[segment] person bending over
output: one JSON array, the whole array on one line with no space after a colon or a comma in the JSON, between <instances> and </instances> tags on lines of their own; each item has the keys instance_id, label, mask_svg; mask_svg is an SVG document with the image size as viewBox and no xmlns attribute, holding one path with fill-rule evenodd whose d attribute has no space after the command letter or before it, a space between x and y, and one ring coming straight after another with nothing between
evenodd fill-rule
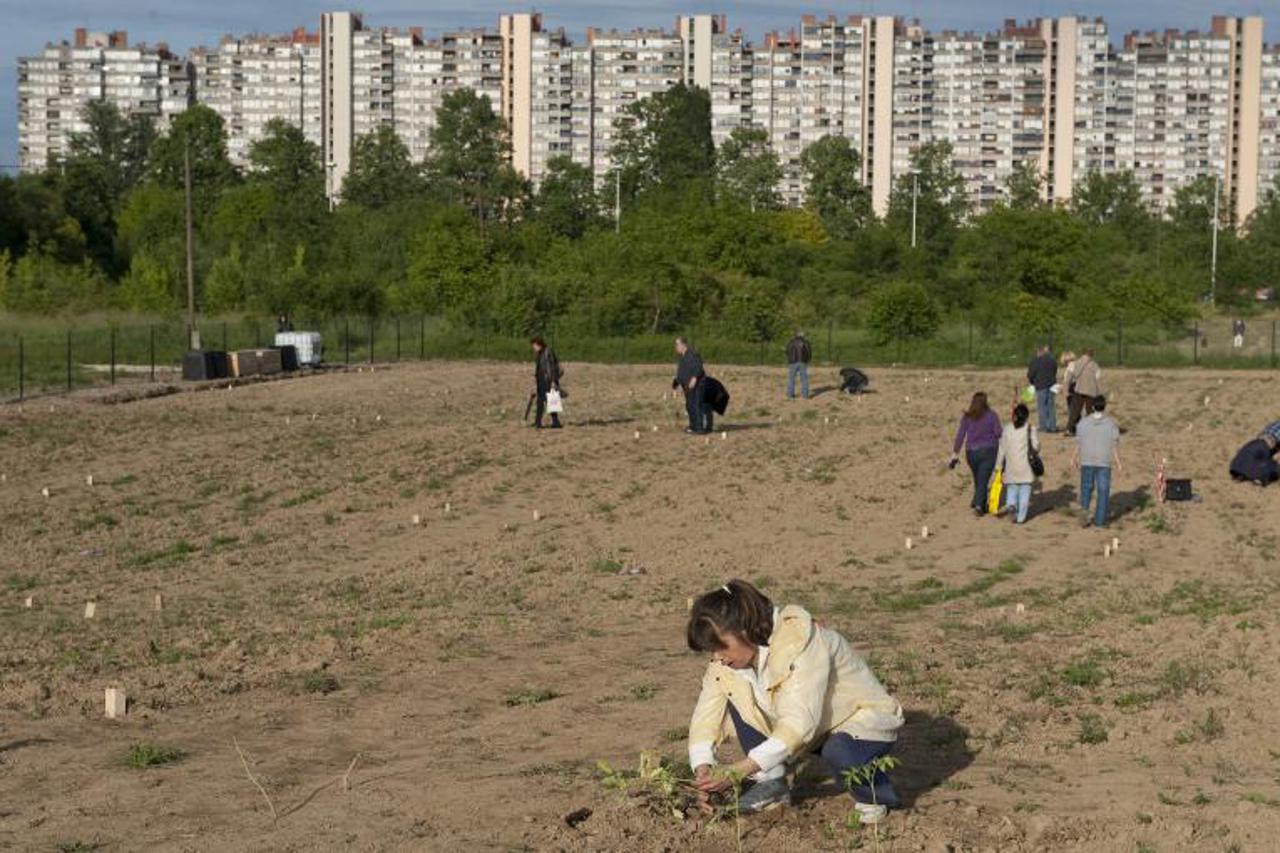
<instances>
[{"instance_id":1,"label":"person bending over","mask_svg":"<svg viewBox=\"0 0 1280 853\"><path fill-rule=\"evenodd\" d=\"M1232 478L1237 481L1246 481L1265 486L1280 479L1280 465L1275 458L1280 451L1280 419L1266 426L1258 436L1244 445L1237 453L1231 463L1229 471Z\"/></svg>"},{"instance_id":2,"label":"person bending over","mask_svg":"<svg viewBox=\"0 0 1280 853\"><path fill-rule=\"evenodd\" d=\"M707 808L709 795L732 787L729 778L715 772L714 747L730 724L746 757L729 767L749 782L738 803L740 813L752 813L791 803L786 768L811 753L820 753L843 788L845 771L867 765L891 751L904 720L903 711L843 636L815 621L807 611L793 604L780 608L748 582L734 580L695 599L687 628L687 645L693 650L711 655L689 728L689 755L702 805ZM886 773L877 769L870 786L856 784L850 790L863 823L875 823L900 802Z\"/></svg>"}]
</instances>

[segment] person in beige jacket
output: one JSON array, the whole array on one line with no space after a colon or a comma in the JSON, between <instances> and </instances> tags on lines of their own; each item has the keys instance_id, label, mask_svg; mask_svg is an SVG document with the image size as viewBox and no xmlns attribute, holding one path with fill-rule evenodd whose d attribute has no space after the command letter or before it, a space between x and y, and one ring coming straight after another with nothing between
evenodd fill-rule
<instances>
[{"instance_id":1,"label":"person in beige jacket","mask_svg":"<svg viewBox=\"0 0 1280 853\"><path fill-rule=\"evenodd\" d=\"M994 470L1003 471L1002 478L1005 489L1005 503L999 514L1003 516L1016 510L1015 524L1023 524L1027 520L1032 489L1036 477L1030 462L1030 452L1033 448L1038 453L1041 446L1034 426L1029 424L1029 408L1019 403L1015 408L1010 426L1002 431Z\"/></svg>"},{"instance_id":2,"label":"person in beige jacket","mask_svg":"<svg viewBox=\"0 0 1280 853\"><path fill-rule=\"evenodd\" d=\"M752 585L737 579L694 600L687 629L688 647L711 655L689 728L689 758L703 802L713 792L726 790L731 783L722 775L714 774L716 744L732 731L747 756L729 767L733 771L753 783L739 798L739 812L752 813L791 803L785 767L812 752L820 753L843 788L845 771L868 764L891 752L904 719L902 709L842 635L816 622L804 609L794 605L778 608ZM900 801L886 774L877 770L870 786L856 784L850 790L863 823L877 822Z\"/></svg>"},{"instance_id":3,"label":"person in beige jacket","mask_svg":"<svg viewBox=\"0 0 1280 853\"><path fill-rule=\"evenodd\" d=\"M1103 395L1102 376L1101 369L1096 360L1094 349L1088 348L1074 363L1074 367L1069 368L1070 375L1069 386L1070 394L1067 435L1074 436L1078 424L1083 415L1093 413L1094 399Z\"/></svg>"}]
</instances>

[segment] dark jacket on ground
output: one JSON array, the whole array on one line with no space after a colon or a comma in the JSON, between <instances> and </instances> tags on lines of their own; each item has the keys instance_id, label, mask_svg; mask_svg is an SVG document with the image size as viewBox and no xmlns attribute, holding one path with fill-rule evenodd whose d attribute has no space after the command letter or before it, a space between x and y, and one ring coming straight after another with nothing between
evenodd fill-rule
<instances>
[{"instance_id":1,"label":"dark jacket on ground","mask_svg":"<svg viewBox=\"0 0 1280 853\"><path fill-rule=\"evenodd\" d=\"M544 392L549 389L558 386L562 373L557 356L551 348L548 346L543 348L536 358L535 365L535 380L537 387Z\"/></svg>"},{"instance_id":2,"label":"dark jacket on ground","mask_svg":"<svg viewBox=\"0 0 1280 853\"><path fill-rule=\"evenodd\" d=\"M720 381L712 377L707 377L703 380L705 384L704 395L704 402L712 407L716 413L722 416L725 414L730 399L730 395Z\"/></svg>"},{"instance_id":3,"label":"dark jacket on ground","mask_svg":"<svg viewBox=\"0 0 1280 853\"><path fill-rule=\"evenodd\" d=\"M1230 466L1230 474L1235 479L1252 481L1265 485L1280 479L1280 467L1275 458L1273 449L1263 439L1259 438L1246 443L1237 453Z\"/></svg>"},{"instance_id":4,"label":"dark jacket on ground","mask_svg":"<svg viewBox=\"0 0 1280 853\"><path fill-rule=\"evenodd\" d=\"M1027 375L1028 382L1038 390L1044 390L1053 386L1056 382L1057 368L1057 362L1050 353L1034 357L1028 366Z\"/></svg>"},{"instance_id":5,"label":"dark jacket on ground","mask_svg":"<svg viewBox=\"0 0 1280 853\"><path fill-rule=\"evenodd\" d=\"M797 335L790 340L786 347L786 356L788 364L809 363L812 357L812 348L809 341L805 337Z\"/></svg>"},{"instance_id":6,"label":"dark jacket on ground","mask_svg":"<svg viewBox=\"0 0 1280 853\"><path fill-rule=\"evenodd\" d=\"M705 375L703 362L701 356L696 350L690 348L679 358L674 385L688 392L690 380L696 377L700 379Z\"/></svg>"}]
</instances>

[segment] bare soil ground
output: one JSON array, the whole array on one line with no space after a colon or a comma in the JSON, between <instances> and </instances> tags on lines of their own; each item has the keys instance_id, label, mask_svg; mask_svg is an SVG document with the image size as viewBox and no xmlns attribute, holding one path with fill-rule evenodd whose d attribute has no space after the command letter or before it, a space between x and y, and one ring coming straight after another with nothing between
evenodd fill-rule
<instances>
[{"instance_id":1,"label":"bare soil ground","mask_svg":"<svg viewBox=\"0 0 1280 853\"><path fill-rule=\"evenodd\" d=\"M601 784L596 761L633 769L644 749L683 759L685 728L704 663L681 644L687 598L736 575L755 581L779 602L799 602L850 637L909 710L895 777L909 804L880 830L883 850L1273 850L1280 830L1280 696L1277 677L1280 491L1231 484L1224 473L1232 451L1278 412L1275 374L1107 371L1126 467L1112 487L1117 520L1106 533L1080 529L1068 438L1046 437L1047 474L1026 528L969 514L967 472L941 470L958 413L975 388L1006 401L1017 374L875 370L872 395L849 399L834 392L834 370L815 370L816 399L786 403L781 370L730 368L717 371L734 396L724 439L685 436L666 367L568 366L568 428L537 433L519 423L530 371L521 365L441 364L398 367L107 405L75 397L0 409L0 847L13 849L726 850L737 844L733 821L677 820ZM849 800L821 784L810 765L796 807L742 822L745 850L876 849L871 830L846 827ZM1153 466L1164 455L1171 475L1193 477L1202 503L1154 505ZM103 719L104 687L128 691L127 718ZM142 754L127 756L136 745L179 750L176 762ZM582 806L593 814L573 829L562 818Z\"/></svg>"}]
</instances>

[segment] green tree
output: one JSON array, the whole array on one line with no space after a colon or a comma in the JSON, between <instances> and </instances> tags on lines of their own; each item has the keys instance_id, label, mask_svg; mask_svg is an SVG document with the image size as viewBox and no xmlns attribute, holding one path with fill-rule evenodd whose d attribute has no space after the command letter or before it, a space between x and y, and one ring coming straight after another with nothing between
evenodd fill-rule
<instances>
[{"instance_id":1,"label":"green tree","mask_svg":"<svg viewBox=\"0 0 1280 853\"><path fill-rule=\"evenodd\" d=\"M767 133L760 128L734 128L727 140L721 144L716 159L720 195L754 211L777 209L780 205L778 186L783 178L783 171L777 156L769 146Z\"/></svg>"},{"instance_id":2,"label":"green tree","mask_svg":"<svg viewBox=\"0 0 1280 853\"><path fill-rule=\"evenodd\" d=\"M432 216L413 238L409 249L408 280L395 297L395 305L403 310L443 313L467 325L474 326L484 325L490 318L488 297L493 275L484 238L477 223L459 208L447 208Z\"/></svg>"},{"instance_id":3,"label":"green tree","mask_svg":"<svg viewBox=\"0 0 1280 853\"><path fill-rule=\"evenodd\" d=\"M969 208L964 182L952 161L953 149L948 141L932 141L923 144L912 153L910 171L894 180L885 224L905 238L910 239L914 212L916 242L934 262L942 261L949 253Z\"/></svg>"},{"instance_id":4,"label":"green tree","mask_svg":"<svg viewBox=\"0 0 1280 853\"><path fill-rule=\"evenodd\" d=\"M591 169L573 161L570 157L562 155L550 160L533 202L535 217L556 235L571 239L578 239L591 228L599 226L604 222L599 210Z\"/></svg>"},{"instance_id":5,"label":"green tree","mask_svg":"<svg viewBox=\"0 0 1280 853\"><path fill-rule=\"evenodd\" d=\"M382 208L419 195L425 190L422 168L412 162L408 148L390 126L382 125L375 130L356 139L352 151L350 168L343 182L341 196L343 204L353 204L372 209Z\"/></svg>"},{"instance_id":6,"label":"green tree","mask_svg":"<svg viewBox=\"0 0 1280 853\"><path fill-rule=\"evenodd\" d=\"M1096 226L1111 226L1132 242L1143 242L1151 235L1153 220L1147 206L1143 203L1139 186L1132 172L1127 170L1111 173L1092 171L1079 181L1073 189L1071 208L1075 215L1088 224Z\"/></svg>"},{"instance_id":7,"label":"green tree","mask_svg":"<svg viewBox=\"0 0 1280 853\"><path fill-rule=\"evenodd\" d=\"M827 135L809 145L801 152L800 164L807 181L805 207L818 215L828 233L841 239L850 239L854 233L874 220L870 194L861 179L861 161L859 153L846 137Z\"/></svg>"},{"instance_id":8,"label":"green tree","mask_svg":"<svg viewBox=\"0 0 1280 853\"><path fill-rule=\"evenodd\" d=\"M722 323L725 332L736 339L757 342L774 341L782 331L785 323L783 290L776 282L765 279L730 276L726 282Z\"/></svg>"},{"instance_id":9,"label":"green tree","mask_svg":"<svg viewBox=\"0 0 1280 853\"><path fill-rule=\"evenodd\" d=\"M248 154L252 177L270 184L281 196L290 196L294 199L313 199L323 195L324 190L320 148L309 140L298 126L277 117L267 123L263 137L251 143Z\"/></svg>"},{"instance_id":10,"label":"green tree","mask_svg":"<svg viewBox=\"0 0 1280 853\"><path fill-rule=\"evenodd\" d=\"M922 340L932 337L940 326L941 318L936 304L925 287L918 282L896 282L882 288L872 295L866 321L878 345L884 345L892 341Z\"/></svg>"},{"instance_id":11,"label":"green tree","mask_svg":"<svg viewBox=\"0 0 1280 853\"><path fill-rule=\"evenodd\" d=\"M710 96L705 90L681 83L627 105L614 122L615 141L610 150L610 158L620 174L622 195L629 200L656 188L674 189L685 183L714 174L715 154L711 133Z\"/></svg>"},{"instance_id":12,"label":"green tree","mask_svg":"<svg viewBox=\"0 0 1280 853\"><path fill-rule=\"evenodd\" d=\"M1036 160L1027 159L1016 163L1013 171L1006 183L1009 207L1018 211L1034 210L1044 205L1042 194L1045 182Z\"/></svg>"},{"instance_id":13,"label":"green tree","mask_svg":"<svg viewBox=\"0 0 1280 853\"><path fill-rule=\"evenodd\" d=\"M196 206L206 211L212 207L221 191L236 182L237 174L229 159L225 123L219 114L206 105L196 104L174 117L168 131L154 141L149 159L151 175L164 188L183 190L185 172L184 159L189 151L193 191Z\"/></svg>"},{"instance_id":14,"label":"green tree","mask_svg":"<svg viewBox=\"0 0 1280 853\"><path fill-rule=\"evenodd\" d=\"M469 89L459 89L444 96L431 132L431 151L429 169L453 201L466 207L481 224L502 216L513 217L528 195L528 184L512 169L508 161L511 151L509 130L504 120L495 112L489 99Z\"/></svg>"},{"instance_id":15,"label":"green tree","mask_svg":"<svg viewBox=\"0 0 1280 853\"><path fill-rule=\"evenodd\" d=\"M116 267L114 244L116 229L115 216L129 190L141 181L145 174L148 154L156 136L150 117L141 115L125 117L113 102L98 100L89 103L83 110L82 119L88 127L87 131L69 135L67 159L61 164L62 190L69 213L79 221L85 234L89 253L103 267L113 271Z\"/></svg>"}]
</instances>

